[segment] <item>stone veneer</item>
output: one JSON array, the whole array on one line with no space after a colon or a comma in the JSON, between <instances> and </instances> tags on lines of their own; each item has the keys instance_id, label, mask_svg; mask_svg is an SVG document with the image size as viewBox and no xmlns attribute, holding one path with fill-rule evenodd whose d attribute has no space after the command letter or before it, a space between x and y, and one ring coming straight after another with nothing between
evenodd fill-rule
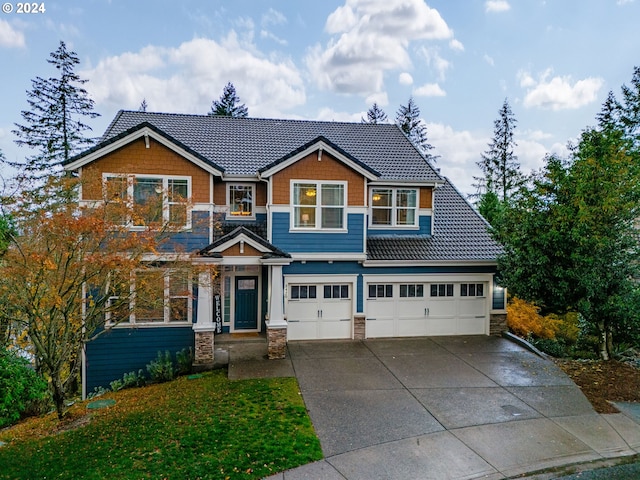
<instances>
[{"instance_id":1,"label":"stone veneer","mask_svg":"<svg viewBox=\"0 0 640 480\"><path fill-rule=\"evenodd\" d=\"M194 367L199 368L208 368L213 367L214 361L214 331L204 331L202 332L195 332L195 344Z\"/></svg>"},{"instance_id":2,"label":"stone veneer","mask_svg":"<svg viewBox=\"0 0 640 480\"><path fill-rule=\"evenodd\" d=\"M364 315L354 315L354 340L365 340L366 331L365 330L366 320Z\"/></svg>"},{"instance_id":3,"label":"stone veneer","mask_svg":"<svg viewBox=\"0 0 640 480\"><path fill-rule=\"evenodd\" d=\"M275 359L284 359L286 356L287 326L281 326L273 327L267 326L268 357L270 360Z\"/></svg>"},{"instance_id":4,"label":"stone veneer","mask_svg":"<svg viewBox=\"0 0 640 480\"><path fill-rule=\"evenodd\" d=\"M506 313L502 313L498 314L490 314L490 335L502 335L503 331L507 331L507 317Z\"/></svg>"}]
</instances>

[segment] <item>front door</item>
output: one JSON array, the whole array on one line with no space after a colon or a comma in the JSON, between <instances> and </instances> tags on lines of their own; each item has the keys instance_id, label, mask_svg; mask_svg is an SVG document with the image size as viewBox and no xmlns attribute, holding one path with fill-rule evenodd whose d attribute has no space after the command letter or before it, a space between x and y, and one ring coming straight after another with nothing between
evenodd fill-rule
<instances>
[{"instance_id":1,"label":"front door","mask_svg":"<svg viewBox=\"0 0 640 480\"><path fill-rule=\"evenodd\" d=\"M234 330L258 330L258 276L237 276L235 279L235 301Z\"/></svg>"}]
</instances>

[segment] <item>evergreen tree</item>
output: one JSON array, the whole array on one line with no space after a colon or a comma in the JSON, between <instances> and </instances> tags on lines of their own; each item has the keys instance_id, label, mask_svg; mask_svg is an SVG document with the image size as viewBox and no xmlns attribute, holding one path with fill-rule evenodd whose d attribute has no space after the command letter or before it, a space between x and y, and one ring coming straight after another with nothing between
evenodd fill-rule
<instances>
[{"instance_id":1,"label":"evergreen tree","mask_svg":"<svg viewBox=\"0 0 640 480\"><path fill-rule=\"evenodd\" d=\"M21 112L24 124L15 124L17 128L13 132L17 137L16 144L36 150L35 154L26 158L24 163L6 161L10 166L22 170L22 175L28 178L41 178L53 167L57 167L76 153L92 144L95 140L84 136L84 132L91 131L91 127L83 121L87 118L92 119L100 115L94 111L94 103L83 86L88 80L80 78L75 69L80 62L76 53L68 50L62 40L57 50L51 53L47 61L57 69L57 76L48 78L36 77L32 82L32 89L26 93L29 109Z\"/></svg>"},{"instance_id":2,"label":"evergreen tree","mask_svg":"<svg viewBox=\"0 0 640 480\"><path fill-rule=\"evenodd\" d=\"M143 100L140 105L138 109L138 111L143 112L147 112L148 104L145 97Z\"/></svg>"},{"instance_id":3,"label":"evergreen tree","mask_svg":"<svg viewBox=\"0 0 640 480\"><path fill-rule=\"evenodd\" d=\"M423 155L431 160L435 161L436 157L429 152L434 147L428 143L427 134L427 128L424 122L420 117L420 109L414 101L411 95L406 106L401 104L397 112L395 121L397 126L401 129L413 144Z\"/></svg>"},{"instance_id":4,"label":"evergreen tree","mask_svg":"<svg viewBox=\"0 0 640 480\"><path fill-rule=\"evenodd\" d=\"M633 139L636 146L640 146L640 67L635 67L630 86L622 85L622 101L620 107L620 119L624 132L629 138Z\"/></svg>"},{"instance_id":5,"label":"evergreen tree","mask_svg":"<svg viewBox=\"0 0 640 480\"><path fill-rule=\"evenodd\" d=\"M236 92L234 85L230 81L224 88L221 96L219 100L213 100L211 110L208 115L212 115L236 117L248 117L248 109L244 104L240 104L240 99Z\"/></svg>"},{"instance_id":6,"label":"evergreen tree","mask_svg":"<svg viewBox=\"0 0 640 480\"><path fill-rule=\"evenodd\" d=\"M374 102L372 106L367 112L367 119L361 118L362 123L376 124L385 123L387 122L388 118L385 112Z\"/></svg>"},{"instance_id":7,"label":"evergreen tree","mask_svg":"<svg viewBox=\"0 0 640 480\"><path fill-rule=\"evenodd\" d=\"M517 121L506 98L499 112L499 118L494 121L494 137L488 145L488 150L481 154L481 160L476 163L483 173L483 177L475 177L480 197L489 192L495 193L502 203L506 203L514 191L522 185L523 179L517 157L514 150L517 145L514 139L514 133Z\"/></svg>"}]
</instances>

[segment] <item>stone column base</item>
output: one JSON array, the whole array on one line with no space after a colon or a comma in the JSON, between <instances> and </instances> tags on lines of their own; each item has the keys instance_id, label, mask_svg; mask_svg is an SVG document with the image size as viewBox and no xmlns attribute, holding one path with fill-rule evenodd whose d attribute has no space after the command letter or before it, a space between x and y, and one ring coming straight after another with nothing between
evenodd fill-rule
<instances>
[{"instance_id":1,"label":"stone column base","mask_svg":"<svg viewBox=\"0 0 640 480\"><path fill-rule=\"evenodd\" d=\"M354 316L354 337L353 335L354 340L364 340L366 337L366 318L363 314L359 314Z\"/></svg>"},{"instance_id":2,"label":"stone column base","mask_svg":"<svg viewBox=\"0 0 640 480\"><path fill-rule=\"evenodd\" d=\"M212 368L214 365L214 331L195 331L195 344L194 361L193 365L198 369Z\"/></svg>"},{"instance_id":3,"label":"stone column base","mask_svg":"<svg viewBox=\"0 0 640 480\"><path fill-rule=\"evenodd\" d=\"M287 332L287 326L286 325L271 326L267 326L268 359L284 359L286 356Z\"/></svg>"},{"instance_id":4,"label":"stone column base","mask_svg":"<svg viewBox=\"0 0 640 480\"><path fill-rule=\"evenodd\" d=\"M503 332L508 330L507 323L507 317L506 313L501 313L497 314L490 314L490 335L495 335L500 336Z\"/></svg>"}]
</instances>

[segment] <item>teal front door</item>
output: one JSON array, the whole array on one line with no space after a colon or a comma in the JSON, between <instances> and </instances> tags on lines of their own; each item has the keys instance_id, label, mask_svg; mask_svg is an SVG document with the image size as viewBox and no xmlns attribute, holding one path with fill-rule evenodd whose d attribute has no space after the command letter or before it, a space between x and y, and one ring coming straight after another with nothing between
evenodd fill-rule
<instances>
[{"instance_id":1,"label":"teal front door","mask_svg":"<svg viewBox=\"0 0 640 480\"><path fill-rule=\"evenodd\" d=\"M254 276L235 277L235 303L234 330L257 330L258 326L258 277Z\"/></svg>"}]
</instances>

